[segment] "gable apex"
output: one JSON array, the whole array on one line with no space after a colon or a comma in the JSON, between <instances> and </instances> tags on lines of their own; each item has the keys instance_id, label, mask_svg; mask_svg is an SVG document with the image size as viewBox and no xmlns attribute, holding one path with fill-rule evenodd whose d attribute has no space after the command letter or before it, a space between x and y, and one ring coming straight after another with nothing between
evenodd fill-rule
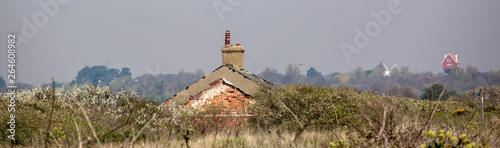
<instances>
[{"instance_id":1,"label":"gable apex","mask_svg":"<svg viewBox=\"0 0 500 148\"><path fill-rule=\"evenodd\" d=\"M277 86L257 76L243 70L240 70L230 65L225 65L217 68L211 73L207 75L203 78L195 82L179 92L173 96L173 100L169 102L174 104L168 106L173 106L186 104L190 98L195 96L201 92L209 88L211 83L217 80L221 79L227 84L233 86L244 93L244 94L251 95L255 94L261 86L267 89L273 89Z\"/></svg>"},{"instance_id":2,"label":"gable apex","mask_svg":"<svg viewBox=\"0 0 500 148\"><path fill-rule=\"evenodd\" d=\"M445 52L444 57L444 59L442 61L442 65L446 60L446 59L450 58L454 63L459 64L460 64L460 60L459 62L457 58L459 56L456 54L446 54Z\"/></svg>"}]
</instances>

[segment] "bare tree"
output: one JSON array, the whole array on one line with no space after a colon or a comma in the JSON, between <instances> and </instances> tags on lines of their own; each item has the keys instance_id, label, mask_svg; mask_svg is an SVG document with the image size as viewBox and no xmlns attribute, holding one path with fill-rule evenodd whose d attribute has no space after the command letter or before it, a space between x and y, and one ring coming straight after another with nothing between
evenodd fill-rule
<instances>
[{"instance_id":1,"label":"bare tree","mask_svg":"<svg viewBox=\"0 0 500 148\"><path fill-rule=\"evenodd\" d=\"M290 64L286 67L285 72L286 70L285 79L285 83L295 83L299 82L296 80L302 75L300 69L298 65L294 64Z\"/></svg>"}]
</instances>

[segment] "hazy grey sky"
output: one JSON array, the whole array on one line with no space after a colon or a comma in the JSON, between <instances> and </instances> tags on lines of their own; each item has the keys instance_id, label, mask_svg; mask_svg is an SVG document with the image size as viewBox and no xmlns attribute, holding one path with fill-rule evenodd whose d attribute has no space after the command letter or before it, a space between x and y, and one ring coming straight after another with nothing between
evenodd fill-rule
<instances>
[{"instance_id":1,"label":"hazy grey sky","mask_svg":"<svg viewBox=\"0 0 500 148\"><path fill-rule=\"evenodd\" d=\"M430 71L435 73L442 72L441 62L445 52L456 53L463 66L474 65L481 71L500 70L500 0L442 0L438 1L424 0L326 0L320 1L278 0L274 1L262 0L214 0L192 1L181 0L165 1L111 0L106 1L94 0L79 1L75 0L2 0L0 4L0 34L4 36L0 42L0 47L4 48L0 54L0 67L4 67L0 75L5 78L7 74L7 33L17 33L18 40L17 53L17 80L32 84L48 82L52 76L58 81L70 82L85 65L105 65L112 68L130 67L134 77L147 73L157 73L157 68L164 73L176 73L181 69L192 72L199 68L203 69L207 74L222 64L220 50L224 43L224 30L231 30L231 44L241 43L246 49L245 56L245 69L258 74L267 66L274 67L281 73L288 64L304 64L300 67L304 73L309 67L313 66L324 74L334 72L346 72L359 66L365 69L371 69L383 60L388 65L396 64L409 66L410 70L419 72ZM345 55L341 48L342 42L360 50L356 53ZM356 28L365 33L370 42L360 39L357 47L354 40L359 36ZM371 14L372 11L379 15L389 11L391 21L384 15L381 22ZM41 3L50 4L47 11ZM349 48L346 53L356 50ZM366 25L370 32L365 30Z\"/></svg>"}]
</instances>

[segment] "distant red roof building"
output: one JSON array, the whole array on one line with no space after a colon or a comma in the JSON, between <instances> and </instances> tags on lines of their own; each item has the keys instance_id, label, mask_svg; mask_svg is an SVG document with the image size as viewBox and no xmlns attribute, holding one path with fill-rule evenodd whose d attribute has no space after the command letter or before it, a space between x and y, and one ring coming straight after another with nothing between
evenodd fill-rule
<instances>
[{"instance_id":1,"label":"distant red roof building","mask_svg":"<svg viewBox=\"0 0 500 148\"><path fill-rule=\"evenodd\" d=\"M443 69L446 75L447 74L448 74L450 70L454 69L458 69L460 65L460 61L458 59L458 55L456 54L446 54L445 52L444 57L444 58L442 62Z\"/></svg>"}]
</instances>

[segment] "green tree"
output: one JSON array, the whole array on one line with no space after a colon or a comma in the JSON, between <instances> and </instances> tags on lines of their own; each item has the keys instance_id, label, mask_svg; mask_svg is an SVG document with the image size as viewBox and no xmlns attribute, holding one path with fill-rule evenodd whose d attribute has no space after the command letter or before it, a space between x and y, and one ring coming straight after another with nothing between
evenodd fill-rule
<instances>
[{"instance_id":1,"label":"green tree","mask_svg":"<svg viewBox=\"0 0 500 148\"><path fill-rule=\"evenodd\" d=\"M354 78L362 78L366 77L366 72L364 70L363 71L361 67L358 67L354 69L349 72L349 74L350 72L353 77L354 75Z\"/></svg>"},{"instance_id":2,"label":"green tree","mask_svg":"<svg viewBox=\"0 0 500 148\"><path fill-rule=\"evenodd\" d=\"M249 123L261 126L265 128L274 128L297 129L303 128L302 125L310 125L311 128L316 127L333 127L336 125L340 125L347 124L348 116L352 115L353 111L350 109L351 105L349 105L346 96L356 98L360 94L349 88L333 88L296 84L277 88L277 90L270 90L262 89L255 95L256 103L251 105L250 109L255 110L255 116L249 119Z\"/></svg>"},{"instance_id":3,"label":"green tree","mask_svg":"<svg viewBox=\"0 0 500 148\"><path fill-rule=\"evenodd\" d=\"M400 86L401 85L396 85L389 89L388 94L388 95L392 96L401 97L411 98L418 99L418 94L416 94L413 90L414 88L408 85Z\"/></svg>"},{"instance_id":4,"label":"green tree","mask_svg":"<svg viewBox=\"0 0 500 148\"><path fill-rule=\"evenodd\" d=\"M429 87L425 89L423 94L421 95L421 99L425 100L430 99L435 100L439 98L439 96L443 90L444 88L444 86L440 84L436 83L434 83ZM442 101L446 100L450 97L453 96L457 96L457 92L454 90L450 90L446 89L441 99Z\"/></svg>"},{"instance_id":5,"label":"green tree","mask_svg":"<svg viewBox=\"0 0 500 148\"><path fill-rule=\"evenodd\" d=\"M318 72L314 67L310 67L309 71L308 69L307 72L307 77L314 78L318 76L321 76L321 72Z\"/></svg>"},{"instance_id":6,"label":"green tree","mask_svg":"<svg viewBox=\"0 0 500 148\"><path fill-rule=\"evenodd\" d=\"M331 74L331 77L335 77L335 76L340 74L342 73L334 72L335 73Z\"/></svg>"},{"instance_id":7,"label":"green tree","mask_svg":"<svg viewBox=\"0 0 500 148\"><path fill-rule=\"evenodd\" d=\"M467 73L463 68L457 67L456 69L452 69L449 71L447 76L450 78L459 78L464 76L468 74Z\"/></svg>"},{"instance_id":8,"label":"green tree","mask_svg":"<svg viewBox=\"0 0 500 148\"><path fill-rule=\"evenodd\" d=\"M473 89L481 85L481 84L474 80L473 75L474 71L475 71L473 67L469 67L468 70L470 72L465 72L467 71L462 68L458 67L457 69L453 69L449 71L448 75L446 76L448 81L450 81L451 86L459 90L460 91L464 91L468 90Z\"/></svg>"},{"instance_id":9,"label":"green tree","mask_svg":"<svg viewBox=\"0 0 500 148\"><path fill-rule=\"evenodd\" d=\"M494 108L498 108L498 111L500 111L500 86L481 86L483 87L478 87L478 88L466 91L465 93L461 95L456 97L450 98L450 100L457 101L469 102L470 101L474 102L479 100L480 99L474 95L476 94L474 93L482 91L481 92L484 97L484 101L487 106L493 106ZM498 106L499 107L494 107L494 106Z\"/></svg>"},{"instance_id":10,"label":"green tree","mask_svg":"<svg viewBox=\"0 0 500 148\"><path fill-rule=\"evenodd\" d=\"M123 68L122 69L122 70L118 76L119 77L128 77L126 76L131 77L131 75L130 68L125 67Z\"/></svg>"},{"instance_id":11,"label":"green tree","mask_svg":"<svg viewBox=\"0 0 500 148\"><path fill-rule=\"evenodd\" d=\"M108 85L111 81L120 77L121 76L131 76L130 69L128 68L123 68L121 73L119 69L109 68L105 67L107 66L100 65L99 66L95 66L91 67L86 66L79 71L77 76L74 81L71 82L71 84L83 84L87 82L89 82L93 84L93 85L97 85L99 82L103 85Z\"/></svg>"},{"instance_id":12,"label":"green tree","mask_svg":"<svg viewBox=\"0 0 500 148\"><path fill-rule=\"evenodd\" d=\"M406 78L407 77L412 75L413 74L409 71L409 67L407 66L401 66L400 69L400 77Z\"/></svg>"},{"instance_id":13,"label":"green tree","mask_svg":"<svg viewBox=\"0 0 500 148\"><path fill-rule=\"evenodd\" d=\"M6 86L6 82L4 81L3 77L0 76L0 87L5 87Z\"/></svg>"},{"instance_id":14,"label":"green tree","mask_svg":"<svg viewBox=\"0 0 500 148\"><path fill-rule=\"evenodd\" d=\"M114 80L109 83L109 87L116 91L126 90L133 87L134 83L132 78L128 76L123 76Z\"/></svg>"},{"instance_id":15,"label":"green tree","mask_svg":"<svg viewBox=\"0 0 500 148\"><path fill-rule=\"evenodd\" d=\"M371 78L375 78L384 76L385 69L382 63L382 62L370 72L367 77Z\"/></svg>"},{"instance_id":16,"label":"green tree","mask_svg":"<svg viewBox=\"0 0 500 148\"><path fill-rule=\"evenodd\" d=\"M397 66L396 68L392 69L391 72L391 77L396 78L398 78L402 76L401 71Z\"/></svg>"},{"instance_id":17,"label":"green tree","mask_svg":"<svg viewBox=\"0 0 500 148\"><path fill-rule=\"evenodd\" d=\"M405 75L406 75L410 74L409 69L409 67L407 66L401 66L401 73Z\"/></svg>"}]
</instances>

